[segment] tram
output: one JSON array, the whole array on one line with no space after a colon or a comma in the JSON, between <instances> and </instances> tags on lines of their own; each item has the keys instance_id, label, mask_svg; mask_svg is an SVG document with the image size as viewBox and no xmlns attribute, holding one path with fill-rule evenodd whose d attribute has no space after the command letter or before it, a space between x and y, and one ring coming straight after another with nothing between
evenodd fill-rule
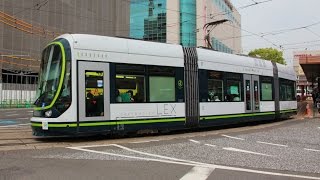
<instances>
[{"instance_id":1,"label":"tram","mask_svg":"<svg viewBox=\"0 0 320 180\"><path fill-rule=\"evenodd\" d=\"M171 130L208 127L242 122L261 121L290 117L296 113L297 109L295 82L296 77L293 67L274 63L260 59L224 53L202 48L193 48L176 45L121 38L79 34L65 34L55 39L43 50L41 67L33 117L30 119L34 136L66 136L97 134L107 134L136 132L147 130L167 131Z\"/></svg>"}]
</instances>

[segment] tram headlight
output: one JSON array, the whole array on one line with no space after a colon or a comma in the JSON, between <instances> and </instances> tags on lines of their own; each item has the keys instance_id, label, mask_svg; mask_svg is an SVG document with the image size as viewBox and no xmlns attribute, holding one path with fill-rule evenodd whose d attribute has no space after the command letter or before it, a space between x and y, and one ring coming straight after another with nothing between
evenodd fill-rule
<instances>
[{"instance_id":1,"label":"tram headlight","mask_svg":"<svg viewBox=\"0 0 320 180\"><path fill-rule=\"evenodd\" d=\"M49 110L45 112L45 117L51 117L52 115L52 110Z\"/></svg>"}]
</instances>

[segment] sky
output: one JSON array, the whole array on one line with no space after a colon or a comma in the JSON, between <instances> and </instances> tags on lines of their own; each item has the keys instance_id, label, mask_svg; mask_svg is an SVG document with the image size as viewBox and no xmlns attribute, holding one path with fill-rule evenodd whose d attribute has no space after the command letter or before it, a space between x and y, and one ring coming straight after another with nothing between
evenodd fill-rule
<instances>
[{"instance_id":1,"label":"sky","mask_svg":"<svg viewBox=\"0 0 320 180\"><path fill-rule=\"evenodd\" d=\"M242 31L242 44L243 54L247 54L252 50L258 48L263 48L272 47L283 51L284 57L287 63L288 64L292 64L294 51L305 50L320 50L320 0L271 0L271 1L259 4L246 8L238 10L241 15ZM236 8L242 7L257 2L267 1L265 0L230 0ZM299 28L301 27L308 27L290 31L284 31L284 33L278 34L273 33L265 36L262 38L258 36L245 36L251 34L246 31L260 35L267 32L273 32L281 30Z\"/></svg>"}]
</instances>

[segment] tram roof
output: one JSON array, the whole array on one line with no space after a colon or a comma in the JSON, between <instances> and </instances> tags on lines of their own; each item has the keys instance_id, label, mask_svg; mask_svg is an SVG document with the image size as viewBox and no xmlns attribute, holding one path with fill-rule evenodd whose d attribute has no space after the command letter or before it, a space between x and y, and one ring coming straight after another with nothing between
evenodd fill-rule
<instances>
[{"instance_id":1,"label":"tram roof","mask_svg":"<svg viewBox=\"0 0 320 180\"><path fill-rule=\"evenodd\" d=\"M132 39L112 37L95 35L79 34L71 34L74 41L74 49L81 49L101 51L117 52L121 53L144 54L152 55L157 56L168 57L183 58L183 54L182 47L176 45L164 43L159 43L147 41L139 40L132 40Z\"/></svg>"}]
</instances>

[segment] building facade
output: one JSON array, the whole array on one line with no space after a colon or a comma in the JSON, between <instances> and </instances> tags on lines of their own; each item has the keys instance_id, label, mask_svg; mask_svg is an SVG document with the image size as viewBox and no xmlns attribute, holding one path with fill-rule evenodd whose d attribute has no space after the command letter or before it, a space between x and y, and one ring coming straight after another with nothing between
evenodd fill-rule
<instances>
[{"instance_id":1,"label":"building facade","mask_svg":"<svg viewBox=\"0 0 320 180\"><path fill-rule=\"evenodd\" d=\"M16 104L16 101L33 101L37 80L37 74L39 70L41 53L42 49L52 40L61 34L68 33L86 33L99 35L118 36L129 37L129 9L130 5L127 1L111 0L96 0L92 1L84 0L0 0L0 95L0 104Z\"/></svg>"},{"instance_id":2,"label":"building facade","mask_svg":"<svg viewBox=\"0 0 320 180\"><path fill-rule=\"evenodd\" d=\"M209 34L209 41L213 49L219 51L228 53L241 54L241 19L240 15L232 5L229 0L131 0L130 7L130 37L147 40L177 44L193 47L208 47L208 41L205 41L205 37ZM203 28L207 23L219 21L222 20L226 20L227 22L221 24L210 26L207 28Z\"/></svg>"},{"instance_id":3,"label":"building facade","mask_svg":"<svg viewBox=\"0 0 320 180\"><path fill-rule=\"evenodd\" d=\"M297 75L297 95L311 96L311 94L313 90L313 88L317 86L317 81L312 84L312 82L308 82L304 72L300 64L299 65L299 60L304 59L309 60L307 59L320 58L320 51L314 51L308 50L306 51L296 51L292 54L294 54L294 59L293 64L295 71Z\"/></svg>"}]
</instances>

